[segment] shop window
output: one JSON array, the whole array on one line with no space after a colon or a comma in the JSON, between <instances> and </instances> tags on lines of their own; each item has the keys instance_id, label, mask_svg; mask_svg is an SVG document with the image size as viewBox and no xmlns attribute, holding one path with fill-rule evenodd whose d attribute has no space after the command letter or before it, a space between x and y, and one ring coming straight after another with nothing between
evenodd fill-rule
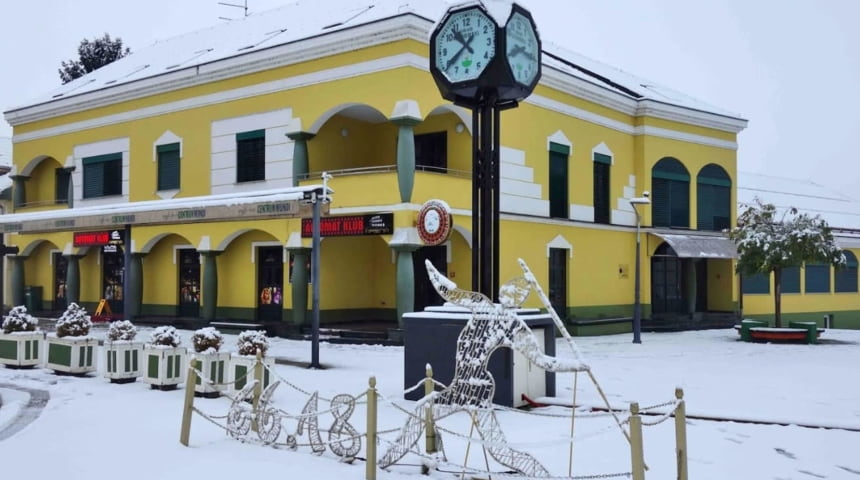
<instances>
[{"instance_id":1,"label":"shop window","mask_svg":"<svg viewBox=\"0 0 860 480\"><path fill-rule=\"evenodd\" d=\"M70 171L64 168L57 168L55 171L55 204L68 204L69 198L69 185L71 176Z\"/></svg>"},{"instance_id":2,"label":"shop window","mask_svg":"<svg viewBox=\"0 0 860 480\"><path fill-rule=\"evenodd\" d=\"M781 293L785 294L800 293L800 267L796 266L784 267L781 274Z\"/></svg>"},{"instance_id":3,"label":"shop window","mask_svg":"<svg viewBox=\"0 0 860 480\"><path fill-rule=\"evenodd\" d=\"M416 169L442 173L447 173L447 132L437 132L415 135L414 137Z\"/></svg>"},{"instance_id":4,"label":"shop window","mask_svg":"<svg viewBox=\"0 0 860 480\"><path fill-rule=\"evenodd\" d=\"M157 187L159 191L180 189L180 143L172 143L165 145L159 145L156 147L157 157Z\"/></svg>"},{"instance_id":5,"label":"shop window","mask_svg":"<svg viewBox=\"0 0 860 480\"><path fill-rule=\"evenodd\" d=\"M237 183L260 181L265 180L265 130L256 130L254 131L240 133L236 135L237 147L237 162L236 166L237 178Z\"/></svg>"},{"instance_id":6,"label":"shop window","mask_svg":"<svg viewBox=\"0 0 860 480\"><path fill-rule=\"evenodd\" d=\"M568 185L568 160L570 153L570 147L563 145L554 143L550 143L549 160L549 187L550 217L569 219Z\"/></svg>"},{"instance_id":7,"label":"shop window","mask_svg":"<svg viewBox=\"0 0 860 480\"><path fill-rule=\"evenodd\" d=\"M758 273L756 274L742 276L742 294L770 294L770 274Z\"/></svg>"},{"instance_id":8,"label":"shop window","mask_svg":"<svg viewBox=\"0 0 860 480\"><path fill-rule=\"evenodd\" d=\"M827 264L813 264L807 263L804 268L805 278L805 293L830 293L830 266Z\"/></svg>"},{"instance_id":9,"label":"shop window","mask_svg":"<svg viewBox=\"0 0 860 480\"><path fill-rule=\"evenodd\" d=\"M101 155L90 157L86 157L82 159L83 169L83 198L95 198L122 194L122 153L114 153L112 154Z\"/></svg>"},{"instance_id":10,"label":"shop window","mask_svg":"<svg viewBox=\"0 0 860 480\"><path fill-rule=\"evenodd\" d=\"M854 293L858 292L858 261L856 256L850 251L844 250L843 253L847 263L841 267L835 269L835 291L838 293Z\"/></svg>"},{"instance_id":11,"label":"shop window","mask_svg":"<svg viewBox=\"0 0 860 480\"><path fill-rule=\"evenodd\" d=\"M564 320L567 316L567 286L568 273L567 262L570 250L558 248L549 248L549 299L553 308L560 317Z\"/></svg>"},{"instance_id":12,"label":"shop window","mask_svg":"<svg viewBox=\"0 0 860 480\"><path fill-rule=\"evenodd\" d=\"M690 177L686 168L679 160L669 157L665 157L655 164L652 170L652 225L658 227L668 227L689 228L689 205L690 201L689 192L689 185Z\"/></svg>"},{"instance_id":13,"label":"shop window","mask_svg":"<svg viewBox=\"0 0 860 480\"><path fill-rule=\"evenodd\" d=\"M610 169L612 157L598 153L594 153L593 168L593 189L594 223L610 224Z\"/></svg>"},{"instance_id":14,"label":"shop window","mask_svg":"<svg viewBox=\"0 0 860 480\"><path fill-rule=\"evenodd\" d=\"M720 231L730 228L731 196L731 179L723 168L714 164L709 164L702 168L697 177L697 229L701 230Z\"/></svg>"}]
</instances>

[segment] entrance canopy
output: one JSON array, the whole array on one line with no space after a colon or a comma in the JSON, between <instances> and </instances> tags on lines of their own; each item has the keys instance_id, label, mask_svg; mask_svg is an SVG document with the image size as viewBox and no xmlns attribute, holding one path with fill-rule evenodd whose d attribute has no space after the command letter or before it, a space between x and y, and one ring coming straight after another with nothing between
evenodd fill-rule
<instances>
[{"instance_id":1,"label":"entrance canopy","mask_svg":"<svg viewBox=\"0 0 860 480\"><path fill-rule=\"evenodd\" d=\"M680 258L705 258L728 259L737 258L737 251L734 242L727 237L719 236L684 234L672 234L652 233L656 236L667 242Z\"/></svg>"}]
</instances>

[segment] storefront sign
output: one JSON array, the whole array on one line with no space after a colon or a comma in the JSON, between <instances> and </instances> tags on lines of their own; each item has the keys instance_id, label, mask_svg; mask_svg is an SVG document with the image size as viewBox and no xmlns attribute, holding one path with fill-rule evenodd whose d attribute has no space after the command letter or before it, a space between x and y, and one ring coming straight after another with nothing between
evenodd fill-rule
<instances>
[{"instance_id":1,"label":"storefront sign","mask_svg":"<svg viewBox=\"0 0 860 480\"><path fill-rule=\"evenodd\" d=\"M121 230L115 230L111 231L83 232L73 232L73 245L76 247L99 246L108 245L123 245L123 234Z\"/></svg>"},{"instance_id":2,"label":"storefront sign","mask_svg":"<svg viewBox=\"0 0 860 480\"><path fill-rule=\"evenodd\" d=\"M320 219L320 232L322 237L372 235L391 234L393 230L393 213L381 213L377 214L330 217L325 217ZM312 220L305 217L302 221L302 237L312 237Z\"/></svg>"}]
</instances>

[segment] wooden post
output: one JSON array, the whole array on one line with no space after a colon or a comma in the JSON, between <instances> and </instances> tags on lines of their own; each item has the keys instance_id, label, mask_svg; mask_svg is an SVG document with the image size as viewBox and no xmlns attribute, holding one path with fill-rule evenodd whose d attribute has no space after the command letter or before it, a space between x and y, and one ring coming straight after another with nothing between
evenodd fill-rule
<instances>
[{"instance_id":1,"label":"wooden post","mask_svg":"<svg viewBox=\"0 0 860 480\"><path fill-rule=\"evenodd\" d=\"M677 467L677 476L678 480L688 480L687 450L686 431L686 421L685 402L683 398L683 388L675 388L675 395L678 400L678 404L675 410L675 424Z\"/></svg>"},{"instance_id":2,"label":"wooden post","mask_svg":"<svg viewBox=\"0 0 860 480\"><path fill-rule=\"evenodd\" d=\"M374 375L369 378L369 387L367 391L367 436L366 459L366 480L376 480L376 458L377 436L377 400L376 379Z\"/></svg>"},{"instance_id":3,"label":"wooden post","mask_svg":"<svg viewBox=\"0 0 860 480\"><path fill-rule=\"evenodd\" d=\"M262 353L258 348L256 354L256 359L254 367L254 378L256 382L253 393L253 418L251 427L254 432L258 431L258 426L256 420L258 412L259 403L262 392L263 378L263 372Z\"/></svg>"},{"instance_id":4,"label":"wooden post","mask_svg":"<svg viewBox=\"0 0 860 480\"><path fill-rule=\"evenodd\" d=\"M631 460L632 470L632 480L644 480L645 476L645 467L641 417L639 415L639 406L638 402L633 402L630 406L631 416L629 420L630 428Z\"/></svg>"},{"instance_id":5,"label":"wooden post","mask_svg":"<svg viewBox=\"0 0 860 480\"><path fill-rule=\"evenodd\" d=\"M428 454L437 452L436 444L435 429L433 414L433 401L430 399L429 404L425 404L425 438L426 442L425 449ZM425 397L431 395L434 391L433 372L431 364L426 364L426 376L424 382L424 389Z\"/></svg>"},{"instance_id":6,"label":"wooden post","mask_svg":"<svg viewBox=\"0 0 860 480\"><path fill-rule=\"evenodd\" d=\"M194 366L194 362L190 362L185 387L185 398L182 417L180 439L180 443L185 446L189 446L190 429L193 412L193 406L195 386L197 379L197 374Z\"/></svg>"}]
</instances>

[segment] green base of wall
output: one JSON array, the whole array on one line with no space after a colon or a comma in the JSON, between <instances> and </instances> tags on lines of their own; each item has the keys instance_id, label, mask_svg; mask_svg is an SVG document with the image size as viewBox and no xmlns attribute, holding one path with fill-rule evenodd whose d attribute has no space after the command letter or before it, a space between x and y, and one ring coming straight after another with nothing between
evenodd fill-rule
<instances>
[{"instance_id":1,"label":"green base of wall","mask_svg":"<svg viewBox=\"0 0 860 480\"><path fill-rule=\"evenodd\" d=\"M373 322L396 322L396 309L338 309L334 310L320 310L320 324L326 324ZM257 322L256 310L251 308L235 307L218 307L215 317L220 320L231 320L253 322ZM177 309L176 305L143 304L141 310L141 316L148 316L169 317L176 316ZM292 309L286 308L282 311L281 320L292 324ZM307 313L305 325L310 325L312 313L309 309ZM89 312L97 305L94 304L89 308L85 305Z\"/></svg>"},{"instance_id":2,"label":"green base of wall","mask_svg":"<svg viewBox=\"0 0 860 480\"><path fill-rule=\"evenodd\" d=\"M603 320L575 322L567 326L569 333L574 336L594 336L619 334L632 332L632 322L629 318L616 320Z\"/></svg>"},{"instance_id":3,"label":"green base of wall","mask_svg":"<svg viewBox=\"0 0 860 480\"><path fill-rule=\"evenodd\" d=\"M781 318L782 327L788 326L790 322L794 321L807 322L815 322L818 327L824 327L824 315L832 315L832 319L830 328L843 329L860 329L860 310L850 310L846 311L820 312L782 313ZM742 315L746 318L768 322L770 326L775 326L775 322L773 314L759 314L755 315Z\"/></svg>"}]
</instances>

